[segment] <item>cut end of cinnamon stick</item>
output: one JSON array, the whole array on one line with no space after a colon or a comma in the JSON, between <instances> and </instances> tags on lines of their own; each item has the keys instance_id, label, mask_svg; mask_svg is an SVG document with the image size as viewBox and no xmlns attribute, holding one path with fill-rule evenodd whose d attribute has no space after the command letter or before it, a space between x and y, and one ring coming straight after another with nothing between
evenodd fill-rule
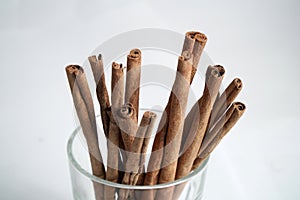
<instances>
[{"instance_id":1,"label":"cut end of cinnamon stick","mask_svg":"<svg viewBox=\"0 0 300 200\"><path fill-rule=\"evenodd\" d=\"M77 75L78 71L79 71L83 72L83 68L81 66L77 65L70 65L65 68L65 69L68 74L73 74Z\"/></svg>"},{"instance_id":2,"label":"cut end of cinnamon stick","mask_svg":"<svg viewBox=\"0 0 300 200\"><path fill-rule=\"evenodd\" d=\"M137 60L141 58L141 51L138 49L132 49L129 54L128 57L128 58L135 59Z\"/></svg>"},{"instance_id":3,"label":"cut end of cinnamon stick","mask_svg":"<svg viewBox=\"0 0 300 200\"><path fill-rule=\"evenodd\" d=\"M185 35L190 38L193 39L195 38L196 34L199 34L201 32L193 31L188 31L188 33L187 31Z\"/></svg>"},{"instance_id":4,"label":"cut end of cinnamon stick","mask_svg":"<svg viewBox=\"0 0 300 200\"><path fill-rule=\"evenodd\" d=\"M210 71L211 75L212 75L216 77L220 77L224 75L225 74L225 70L223 66L219 65L215 65L215 67L214 65L212 69L211 67L211 73Z\"/></svg>"},{"instance_id":5,"label":"cut end of cinnamon stick","mask_svg":"<svg viewBox=\"0 0 300 200\"><path fill-rule=\"evenodd\" d=\"M144 114L145 117L150 118L156 117L156 114L155 113L150 111L146 111Z\"/></svg>"},{"instance_id":6,"label":"cut end of cinnamon stick","mask_svg":"<svg viewBox=\"0 0 300 200\"><path fill-rule=\"evenodd\" d=\"M243 85L241 79L237 78L235 78L234 81L235 87L240 90L242 89Z\"/></svg>"},{"instance_id":7,"label":"cut end of cinnamon stick","mask_svg":"<svg viewBox=\"0 0 300 200\"><path fill-rule=\"evenodd\" d=\"M121 108L119 113L122 118L127 118L133 115L134 115L134 109L132 105L128 103L128 104L122 106L122 108Z\"/></svg>"},{"instance_id":8,"label":"cut end of cinnamon stick","mask_svg":"<svg viewBox=\"0 0 300 200\"><path fill-rule=\"evenodd\" d=\"M117 70L118 69L122 68L122 64L119 64L115 62L112 63L112 68Z\"/></svg>"},{"instance_id":9,"label":"cut end of cinnamon stick","mask_svg":"<svg viewBox=\"0 0 300 200\"><path fill-rule=\"evenodd\" d=\"M207 40L207 36L205 34L198 32L199 33L195 35L195 37L196 41L197 41L202 45L204 46L206 44Z\"/></svg>"},{"instance_id":10,"label":"cut end of cinnamon stick","mask_svg":"<svg viewBox=\"0 0 300 200\"><path fill-rule=\"evenodd\" d=\"M234 102L233 105L235 107L240 111L244 111L246 108L245 104L244 104L240 102Z\"/></svg>"}]
</instances>

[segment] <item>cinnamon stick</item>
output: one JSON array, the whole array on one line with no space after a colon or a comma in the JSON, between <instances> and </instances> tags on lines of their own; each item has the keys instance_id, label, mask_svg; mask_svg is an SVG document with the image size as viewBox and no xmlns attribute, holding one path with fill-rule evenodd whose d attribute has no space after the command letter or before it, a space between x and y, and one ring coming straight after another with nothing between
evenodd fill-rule
<instances>
[{"instance_id":1,"label":"cinnamon stick","mask_svg":"<svg viewBox=\"0 0 300 200\"><path fill-rule=\"evenodd\" d=\"M227 120L224 125L217 133L210 143L209 144L202 147L201 146L200 154L194 161L192 170L195 169L200 166L201 162L206 159L209 155L215 148L220 142L222 139L231 129L237 122L246 110L246 106L242 103L240 102L236 102L232 104L233 112L229 109L226 113L226 118ZM217 129L218 126L216 126L212 129ZM223 121L219 121L220 124Z\"/></svg>"},{"instance_id":2,"label":"cinnamon stick","mask_svg":"<svg viewBox=\"0 0 300 200\"><path fill-rule=\"evenodd\" d=\"M159 176L159 173L163 156L163 149L165 142L165 137L167 130L167 125L169 115L171 98L173 94L171 92L168 103L163 113L158 126L158 131L156 134L152 148L146 174L145 173L144 181L144 185L153 185L157 184ZM154 190L146 190L141 193L141 198L139 199L148 200L153 200L155 199L156 191Z\"/></svg>"},{"instance_id":3,"label":"cinnamon stick","mask_svg":"<svg viewBox=\"0 0 300 200\"><path fill-rule=\"evenodd\" d=\"M118 182L119 178L119 171L120 171L119 167L122 167L121 159L120 154L121 152L119 147L121 135L120 130L117 124L115 118L119 116L117 113L121 108L123 104L124 98L124 74L123 70L122 65L115 62L113 62L112 65L111 89L112 93L111 94L111 109L107 111L110 121L109 127L109 131L107 143L108 154L107 159L107 173L106 180L113 182ZM105 199L110 199L115 200L115 188L111 187L105 187Z\"/></svg>"},{"instance_id":4,"label":"cinnamon stick","mask_svg":"<svg viewBox=\"0 0 300 200\"><path fill-rule=\"evenodd\" d=\"M163 157L163 150L165 139L165 135L167 131L167 125L169 116L170 106L171 99L173 94L171 92L168 103L164 111L158 126L158 131L156 134L152 148L152 151L148 165L147 172L145 176L144 183L144 185L155 185L157 182L162 159ZM151 195L145 192L143 198L148 199L152 199L155 197L148 197Z\"/></svg>"},{"instance_id":5,"label":"cinnamon stick","mask_svg":"<svg viewBox=\"0 0 300 200\"><path fill-rule=\"evenodd\" d=\"M228 107L234 100L238 95L242 89L243 84L242 83L241 79L237 78L235 78L228 86L222 94L218 99L215 104L212 111L211 115L211 119L210 119L212 123L210 123L210 127L209 129L213 126L215 122L219 119L221 115L223 115L225 111Z\"/></svg>"},{"instance_id":6,"label":"cinnamon stick","mask_svg":"<svg viewBox=\"0 0 300 200\"><path fill-rule=\"evenodd\" d=\"M138 130L131 149L126 162L125 173L124 177L123 178L123 184L134 185L136 185L137 182L140 174L143 172L143 168L145 160L144 156L145 156L149 142L150 137L153 130L154 122L155 122L156 114L152 112L148 111L146 112L145 112L140 123ZM120 190L119 197L120 200L125 200L128 198L129 190Z\"/></svg>"},{"instance_id":7,"label":"cinnamon stick","mask_svg":"<svg viewBox=\"0 0 300 200\"><path fill-rule=\"evenodd\" d=\"M190 146L193 141L194 137L195 137L196 131L190 131L191 127L192 127L193 121L196 117L197 117L199 120L200 116L195 116L200 114L200 104L202 100L203 96L192 106L192 107L185 119L184 123L184 127L182 137L181 147L180 149L181 155L184 151L185 153L186 148ZM205 74L205 83L207 83L210 76L214 67L212 66L208 66L208 67ZM219 94L218 92L216 99L219 99Z\"/></svg>"},{"instance_id":8,"label":"cinnamon stick","mask_svg":"<svg viewBox=\"0 0 300 200\"><path fill-rule=\"evenodd\" d=\"M210 71L204 90L203 95L199 103L200 104L199 109L199 113L195 117L192 124L189 135L195 135L191 144L187 148L178 161L178 165L176 175L176 179L182 178L188 174L192 168L194 159L197 157L198 151L207 128L211 111L219 90L225 71L223 67L219 65L217 65L207 69Z\"/></svg>"},{"instance_id":9,"label":"cinnamon stick","mask_svg":"<svg viewBox=\"0 0 300 200\"><path fill-rule=\"evenodd\" d=\"M175 178L177 163L179 152L183 126L185 111L188 95L191 77L192 65L192 55L187 52L184 56L180 56L178 62L178 66L175 81L173 85L172 92L173 93L170 106L170 116L168 123L168 130L165 141L165 145L163 159L161 167L159 178L159 183L164 183L169 182L174 180ZM172 194L171 189L170 191L158 192L156 196L157 199L171 198Z\"/></svg>"},{"instance_id":10,"label":"cinnamon stick","mask_svg":"<svg viewBox=\"0 0 300 200\"><path fill-rule=\"evenodd\" d=\"M138 49L132 49L127 57L127 65L126 84L125 99L125 103L130 103L136 112L136 122L137 122L139 107L139 89L140 85L141 65L141 51Z\"/></svg>"},{"instance_id":11,"label":"cinnamon stick","mask_svg":"<svg viewBox=\"0 0 300 200\"><path fill-rule=\"evenodd\" d=\"M125 90L124 83L125 79L124 78L124 69L122 65L115 62L113 62L112 65L111 87L112 95L111 93L112 111L112 116L115 122L119 120L115 120L115 118L119 117L118 113L122 107L124 103L124 88ZM119 129L118 133L114 133L119 135L119 149L124 161L126 159L126 155L124 151L124 145L121 134L120 130ZM123 163L119 163L122 164L123 166Z\"/></svg>"},{"instance_id":12,"label":"cinnamon stick","mask_svg":"<svg viewBox=\"0 0 300 200\"><path fill-rule=\"evenodd\" d=\"M98 144L98 139L96 123L95 114L91 95L83 69L83 68L77 65L70 65L66 67L66 71L69 83L70 88L73 98L74 103L76 110L82 129L84 135L86 139L92 168L92 174L100 178L105 179L105 170L101 153ZM103 200L103 187L100 183L93 182L95 194L97 200Z\"/></svg>"},{"instance_id":13,"label":"cinnamon stick","mask_svg":"<svg viewBox=\"0 0 300 200\"><path fill-rule=\"evenodd\" d=\"M96 85L96 90L97 98L99 102L100 106L100 111L102 122L104 132L106 136L107 137L108 137L109 127L109 116L108 116L106 111L110 106L109 98L105 81L105 76L104 72L102 55L100 54L99 54L97 59L96 55L88 57L92 70L94 78Z\"/></svg>"},{"instance_id":14,"label":"cinnamon stick","mask_svg":"<svg viewBox=\"0 0 300 200\"><path fill-rule=\"evenodd\" d=\"M213 108L211 113L209 125L207 129L201 146L204 146L208 144L214 136L212 131L210 131L215 124L219 121L222 120L224 124L225 123L227 119L226 120L226 115L224 115L224 113L232 103L242 89L242 82L239 78L235 78L228 86L222 94L216 101ZM220 126L222 127L225 124ZM229 114L228 112L227 115ZM199 150L200 152L200 147ZM198 154L200 153L199 151Z\"/></svg>"}]
</instances>

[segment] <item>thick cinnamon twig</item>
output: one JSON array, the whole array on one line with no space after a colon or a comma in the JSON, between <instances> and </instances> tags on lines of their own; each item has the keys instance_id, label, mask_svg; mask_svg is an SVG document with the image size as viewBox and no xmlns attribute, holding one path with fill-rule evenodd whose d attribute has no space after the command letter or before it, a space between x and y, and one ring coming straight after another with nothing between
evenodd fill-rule
<instances>
[{"instance_id":1,"label":"thick cinnamon twig","mask_svg":"<svg viewBox=\"0 0 300 200\"><path fill-rule=\"evenodd\" d=\"M173 97L173 92L171 92L167 105L159 122L157 134L156 134L152 148L152 153L151 153L146 174L144 180L144 185L154 185L158 183L160 169L163 158L164 149L163 149L165 145L165 139L168 128L168 123L170 114L171 100ZM149 191L144 191L142 194L142 199L147 200L151 200L155 198L155 191L151 190ZM187 56L191 56L191 54L187 51L181 54L183 54Z\"/></svg>"},{"instance_id":2,"label":"thick cinnamon twig","mask_svg":"<svg viewBox=\"0 0 300 200\"><path fill-rule=\"evenodd\" d=\"M146 112L145 112L140 123L138 130L131 149L126 162L125 173L123 179L123 184L132 185L136 185L139 176L142 172L145 160L144 157L147 150L147 147L149 143L149 137L150 137L153 130L154 122L155 122L156 114L152 112L148 111ZM121 200L125 200L128 198L129 190L120 190L119 195L119 199Z\"/></svg>"},{"instance_id":3,"label":"thick cinnamon twig","mask_svg":"<svg viewBox=\"0 0 300 200\"><path fill-rule=\"evenodd\" d=\"M225 113L227 121L225 123L222 127L217 133L210 143L202 147L201 146L200 154L194 161L192 170L200 166L201 162L206 159L209 155L215 148L218 145L222 139L231 129L237 122L246 110L246 106L242 103L240 102L236 102L232 104L233 111L229 108L226 113ZM212 129L218 129L218 125L217 125ZM223 121L219 121L220 124Z\"/></svg>"},{"instance_id":4,"label":"thick cinnamon twig","mask_svg":"<svg viewBox=\"0 0 300 200\"><path fill-rule=\"evenodd\" d=\"M182 137L181 147L180 149L181 155L184 151L185 153L186 148L190 146L195 136L196 132L191 132L190 130L192 126L193 120L197 117L198 117L199 120L199 116L197 116L195 116L200 114L199 109L200 111L200 104L202 100L203 96L193 105L193 106L186 117L184 123L184 127ZM207 83L213 69L214 69L213 66L209 66L206 71L205 76L205 83ZM216 98L217 100L219 96L219 93Z\"/></svg>"},{"instance_id":5,"label":"thick cinnamon twig","mask_svg":"<svg viewBox=\"0 0 300 200\"><path fill-rule=\"evenodd\" d=\"M208 77L208 81L206 82L204 90L203 95L200 102L199 113L195 117L192 124L189 135L194 135L195 132L195 137L193 138L193 142L187 148L183 154L178 161L178 165L176 175L176 179L182 178L188 174L192 168L194 159L197 157L198 151L207 128L210 115L212 108L219 90L225 71L222 66L216 65L218 66L213 66L211 71ZM207 69L210 70L210 68Z\"/></svg>"},{"instance_id":6,"label":"thick cinnamon twig","mask_svg":"<svg viewBox=\"0 0 300 200\"><path fill-rule=\"evenodd\" d=\"M141 51L138 49L132 49L127 57L127 67L126 82L125 99L125 103L130 103L133 107L136 112L136 122L137 122L139 107L139 89L140 85L141 65Z\"/></svg>"},{"instance_id":7,"label":"thick cinnamon twig","mask_svg":"<svg viewBox=\"0 0 300 200\"><path fill-rule=\"evenodd\" d=\"M106 136L107 137L108 137L109 127L109 117L106 112L106 111L110 106L109 98L105 81L105 77L103 65L102 55L100 53L97 60L96 56L90 56L88 59L90 63L93 73L94 79L96 84L96 88L97 98L99 102L100 106L100 110L103 127L104 132Z\"/></svg>"},{"instance_id":8,"label":"thick cinnamon twig","mask_svg":"<svg viewBox=\"0 0 300 200\"><path fill-rule=\"evenodd\" d=\"M168 124L168 130L165 141L165 145L163 159L160 172L159 179L158 183L166 183L174 180L175 178L177 163L180 147L184 118L187 101L190 84L192 67L192 55L187 52L184 56L180 56L178 62L178 66L175 81L173 85L172 92L173 93L171 101L170 110L170 116ZM168 199L172 198L172 192L173 188L170 188L170 191L158 192L156 196L157 199Z\"/></svg>"},{"instance_id":9,"label":"thick cinnamon twig","mask_svg":"<svg viewBox=\"0 0 300 200\"><path fill-rule=\"evenodd\" d=\"M80 66L76 65L70 65L66 67L66 71L74 103L76 110L82 129L84 135L86 139L90 157L92 169L94 175L100 178L105 179L105 169L103 163L102 156L98 144L98 138L97 131L96 122L92 99L85 76L83 70ZM103 200L103 185L93 182L94 186L95 194L97 200Z\"/></svg>"}]
</instances>

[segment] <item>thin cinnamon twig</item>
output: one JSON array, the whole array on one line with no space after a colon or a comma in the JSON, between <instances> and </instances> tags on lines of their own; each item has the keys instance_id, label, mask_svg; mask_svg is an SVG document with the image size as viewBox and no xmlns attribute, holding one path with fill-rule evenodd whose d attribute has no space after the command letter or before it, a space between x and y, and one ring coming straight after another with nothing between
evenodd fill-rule
<instances>
[{"instance_id":1,"label":"thin cinnamon twig","mask_svg":"<svg viewBox=\"0 0 300 200\"><path fill-rule=\"evenodd\" d=\"M122 172L119 171L123 169L123 164L120 155L121 151L119 147L120 143L121 135L120 130L116 121L117 116L118 118L118 112L121 108L123 104L124 100L124 72L121 64L114 62L112 64L111 88L111 103L112 103L110 112L108 111L110 119L109 132L107 145L108 149L107 164L107 173L106 180L113 182L118 182L119 178L119 175L122 175ZM105 199L110 200L108 199L115 200L115 188L111 187L105 187Z\"/></svg>"},{"instance_id":2,"label":"thin cinnamon twig","mask_svg":"<svg viewBox=\"0 0 300 200\"><path fill-rule=\"evenodd\" d=\"M148 165L147 172L145 176L144 183L144 185L155 185L157 182L162 159L163 157L163 150L165 139L165 135L167 131L167 126L170 108L170 104L171 100L173 94L171 92L168 103L164 111L158 126L158 131L156 134L152 148L152 151ZM151 195L146 195L146 193L144 193L145 195L143 199L148 197Z\"/></svg>"},{"instance_id":3,"label":"thin cinnamon twig","mask_svg":"<svg viewBox=\"0 0 300 200\"><path fill-rule=\"evenodd\" d=\"M98 139L96 123L95 115L92 98L89 89L83 69L83 68L77 65L70 65L66 67L66 71L72 95L77 114L81 125L83 133L86 139L92 168L93 175L94 175L100 178L105 179L105 170L101 153L98 144ZM95 194L97 200L103 200L103 187L100 183L93 182Z\"/></svg>"},{"instance_id":4,"label":"thin cinnamon twig","mask_svg":"<svg viewBox=\"0 0 300 200\"><path fill-rule=\"evenodd\" d=\"M151 135L153 128L156 116L156 114L152 112L148 111L146 112L145 112L141 121L135 138L131 149L126 162L125 173L123 179L123 184L134 185L136 185L139 176L142 172L145 160L144 155L146 153L148 144L149 144L149 138ZM123 190L121 189L119 193L119 199L121 200L125 200L128 198L129 190Z\"/></svg>"},{"instance_id":5,"label":"thin cinnamon twig","mask_svg":"<svg viewBox=\"0 0 300 200\"><path fill-rule=\"evenodd\" d=\"M211 115L211 121L209 129L213 126L215 122L219 119L221 115L223 115L225 111L230 105L238 95L242 89L243 84L242 83L241 79L237 78L235 78L228 86L222 94L218 99L214 105Z\"/></svg>"},{"instance_id":6,"label":"thin cinnamon twig","mask_svg":"<svg viewBox=\"0 0 300 200\"><path fill-rule=\"evenodd\" d=\"M124 103L124 80L124 69L122 65L115 62L113 62L112 67L111 86L112 95L111 93L112 111L112 117L113 117L115 122L116 122L115 118L119 117L118 113L122 107ZM123 160L123 161L126 160L126 155L124 151L124 145L121 134L119 129L118 133L114 133L119 135L119 141L120 153L122 154ZM121 163L119 164L124 164L122 163Z\"/></svg>"},{"instance_id":7,"label":"thin cinnamon twig","mask_svg":"<svg viewBox=\"0 0 300 200\"><path fill-rule=\"evenodd\" d=\"M137 122L139 107L139 89L140 85L141 65L141 51L138 49L132 49L127 57L127 67L126 82L125 99L125 103L130 103L136 112L136 122Z\"/></svg>"},{"instance_id":8,"label":"thin cinnamon twig","mask_svg":"<svg viewBox=\"0 0 300 200\"><path fill-rule=\"evenodd\" d=\"M224 125L217 133L210 143L202 147L201 146L200 154L194 161L192 170L200 166L201 162L206 159L209 155L220 142L222 139L231 129L237 122L246 110L246 106L242 103L240 102L236 102L232 104L232 109L228 109L228 110L225 114L227 120ZM218 129L219 126L216 126L212 129ZM219 123L224 123L221 121L219 121Z\"/></svg>"},{"instance_id":9,"label":"thin cinnamon twig","mask_svg":"<svg viewBox=\"0 0 300 200\"><path fill-rule=\"evenodd\" d=\"M109 98L105 81L105 77L103 65L102 55L100 53L97 60L96 56L90 56L88 59L90 63L92 70L94 78L96 84L96 88L97 98L99 102L100 106L100 111L103 127L104 132L106 136L107 137L108 137L109 127L109 117L106 112L106 111L110 106Z\"/></svg>"},{"instance_id":10,"label":"thin cinnamon twig","mask_svg":"<svg viewBox=\"0 0 300 200\"><path fill-rule=\"evenodd\" d=\"M206 82L202 98L201 99L199 109L199 113L195 117L192 124L189 135L194 135L195 132L195 137L193 138L193 142L187 148L179 159L178 164L176 175L176 179L182 178L188 174L192 168L193 162L198 153L199 146L201 145L205 132L207 128L210 115L212 108L219 90L225 71L222 66L217 65L207 69L211 72L208 77L208 81Z\"/></svg>"},{"instance_id":11,"label":"thin cinnamon twig","mask_svg":"<svg viewBox=\"0 0 300 200\"><path fill-rule=\"evenodd\" d=\"M242 82L239 78L235 78L228 86L222 94L216 101L212 110L210 117L209 125L207 129L201 146L204 146L211 141L211 140L214 136L212 131L211 130L218 121L223 120L223 123L225 123L227 119L225 119L226 115L224 115L224 113L229 106L230 106L241 90L242 88ZM199 150L200 152L200 147ZM199 151L198 154L200 153Z\"/></svg>"}]
</instances>

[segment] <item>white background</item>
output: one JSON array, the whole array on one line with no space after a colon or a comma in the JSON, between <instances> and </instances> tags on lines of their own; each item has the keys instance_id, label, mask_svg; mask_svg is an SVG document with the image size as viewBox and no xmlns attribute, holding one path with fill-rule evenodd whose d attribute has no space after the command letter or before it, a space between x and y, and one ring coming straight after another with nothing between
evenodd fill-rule
<instances>
[{"instance_id":1,"label":"white background","mask_svg":"<svg viewBox=\"0 0 300 200\"><path fill-rule=\"evenodd\" d=\"M66 142L75 125L74 121L72 102L64 70L65 66L70 63L82 63L98 45L115 35L127 31L146 27L167 29L181 33L191 30L200 30L206 33L209 38L206 50L213 60L226 66L227 74L223 84L228 84L234 76L242 77L245 84L239 99L247 104L248 110L236 127L232 130L213 154L209 167L205 196L207 200L231 199L244 200L258 199L260 200L299 199L300 137L298 126L300 119L298 103L300 99L299 89L300 17L299 11L300 3L296 0L243 1L221 0L176 2L146 1L125 1L63 0L59 1L23 0L2 0L0 4L0 178L0 200L25 199L62 200L72 199L71 188L66 151Z\"/></svg>"}]
</instances>

